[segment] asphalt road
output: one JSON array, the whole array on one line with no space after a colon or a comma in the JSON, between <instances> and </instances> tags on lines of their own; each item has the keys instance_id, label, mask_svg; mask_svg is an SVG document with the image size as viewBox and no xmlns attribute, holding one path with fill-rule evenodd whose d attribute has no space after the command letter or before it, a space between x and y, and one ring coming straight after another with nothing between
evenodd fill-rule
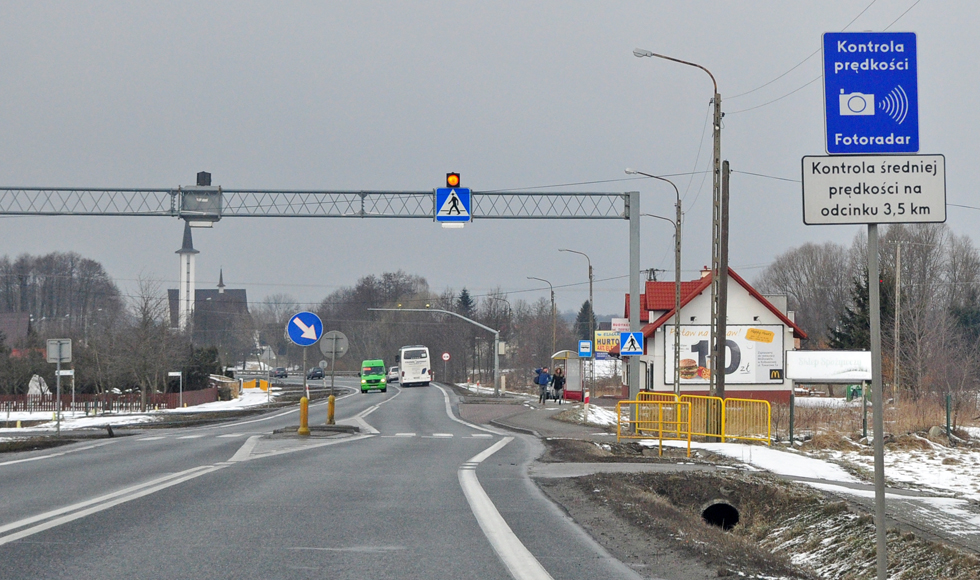
<instances>
[{"instance_id":1,"label":"asphalt road","mask_svg":"<svg viewBox=\"0 0 980 580\"><path fill-rule=\"evenodd\" d=\"M187 429L147 430L141 434L0 457L0 578L102 578L148 579L199 578L269 579L341 578L457 579L640 578L602 549L540 492L527 475L527 465L540 451L538 440L464 423L450 413L454 402L450 391L435 386L342 396L337 402L337 419L362 426L357 435L305 438L269 436L274 429L299 423L297 409L282 410L229 423ZM311 407L311 424L325 423L326 404ZM354 379L344 378L337 385L354 386Z\"/></svg>"}]
</instances>

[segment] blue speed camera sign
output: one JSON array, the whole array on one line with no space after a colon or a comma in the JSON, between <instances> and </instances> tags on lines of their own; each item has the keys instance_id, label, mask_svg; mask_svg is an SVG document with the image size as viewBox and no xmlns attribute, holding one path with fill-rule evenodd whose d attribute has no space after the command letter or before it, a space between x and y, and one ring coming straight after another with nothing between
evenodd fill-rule
<instances>
[{"instance_id":1,"label":"blue speed camera sign","mask_svg":"<svg viewBox=\"0 0 980 580\"><path fill-rule=\"evenodd\" d=\"M916 39L915 33L862 32L858 33L825 33L823 38L825 111L828 154L908 153L919 151Z\"/></svg>"}]
</instances>

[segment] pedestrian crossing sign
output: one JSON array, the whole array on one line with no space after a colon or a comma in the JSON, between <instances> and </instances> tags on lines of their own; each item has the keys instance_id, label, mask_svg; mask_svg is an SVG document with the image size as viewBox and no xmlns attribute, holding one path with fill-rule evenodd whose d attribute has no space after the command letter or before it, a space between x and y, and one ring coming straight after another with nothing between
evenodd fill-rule
<instances>
[{"instance_id":1,"label":"pedestrian crossing sign","mask_svg":"<svg viewBox=\"0 0 980 580\"><path fill-rule=\"evenodd\" d=\"M620 355L625 356L638 356L643 354L644 347L643 342L643 332L622 332L620 335Z\"/></svg>"},{"instance_id":2,"label":"pedestrian crossing sign","mask_svg":"<svg viewBox=\"0 0 980 580\"><path fill-rule=\"evenodd\" d=\"M467 222L471 221L471 191L467 188L438 188L436 191L436 222Z\"/></svg>"}]
</instances>

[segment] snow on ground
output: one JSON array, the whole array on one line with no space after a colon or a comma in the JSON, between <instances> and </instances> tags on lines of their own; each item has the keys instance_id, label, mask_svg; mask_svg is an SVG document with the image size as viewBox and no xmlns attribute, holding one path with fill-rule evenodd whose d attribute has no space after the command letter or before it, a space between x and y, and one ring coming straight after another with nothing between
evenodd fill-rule
<instances>
[{"instance_id":1,"label":"snow on ground","mask_svg":"<svg viewBox=\"0 0 980 580\"><path fill-rule=\"evenodd\" d=\"M61 428L65 430L93 428L103 428L108 425L151 423L167 420L167 414L180 413L196 413L238 410L264 404L268 401L268 395L265 391L254 389L244 389L241 397L227 401L219 401L176 409L156 410L143 413L114 412L107 415L85 416L83 412L62 412ZM52 432L57 428L53 412L19 412L0 413L0 425L8 426L0 429L0 441L20 438ZM37 425L19 428L15 427L17 421L32 422L41 420L46 422ZM277 389L273 388L272 397L277 396Z\"/></svg>"}]
</instances>

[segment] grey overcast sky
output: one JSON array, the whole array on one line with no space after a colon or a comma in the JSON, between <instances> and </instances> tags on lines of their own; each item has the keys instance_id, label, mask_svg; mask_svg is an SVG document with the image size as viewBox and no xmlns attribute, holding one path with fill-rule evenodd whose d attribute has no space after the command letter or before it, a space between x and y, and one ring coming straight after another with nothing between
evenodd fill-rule
<instances>
[{"instance_id":1,"label":"grey overcast sky","mask_svg":"<svg viewBox=\"0 0 980 580\"><path fill-rule=\"evenodd\" d=\"M624 175L624 168L677 176L685 213L683 276L690 280L710 258L710 78L694 68L631 54L637 46L701 64L717 77L724 108L723 157L731 162L731 267L751 280L780 253L811 240L850 243L861 226L803 226L799 178L801 156L825 154L820 35L838 30L917 32L921 152L946 154L948 203L980 206L972 187L980 154L977 64L980 2L950 0L541 2L171 2L55 2L7 0L0 4L0 77L2 81L0 186L172 187L194 184L196 171L210 171L215 185L236 188L427 190L442 186L446 171L460 171L463 186L479 190L526 188L588 182L565 190L640 191L642 211L673 216L673 192L666 184ZM557 250L563 246L589 253L595 270L596 311L620 314L628 284L628 227L623 221L484 221L447 231L426 220L227 219L210 230L195 230L198 288L214 286L221 266L228 286L247 289L252 302L279 291L310 304L366 275L399 269L426 277L434 291L466 287L477 296L498 286L516 299L548 296L528 275L548 279L556 286L559 309L577 309L588 296L586 259ZM102 263L127 293L141 274L176 288L182 222L174 218L13 217L0 220L3 255L72 250ZM664 222L643 217L641 266L665 269L672 280L672 228ZM948 226L979 241L980 211L950 207Z\"/></svg>"}]
</instances>

